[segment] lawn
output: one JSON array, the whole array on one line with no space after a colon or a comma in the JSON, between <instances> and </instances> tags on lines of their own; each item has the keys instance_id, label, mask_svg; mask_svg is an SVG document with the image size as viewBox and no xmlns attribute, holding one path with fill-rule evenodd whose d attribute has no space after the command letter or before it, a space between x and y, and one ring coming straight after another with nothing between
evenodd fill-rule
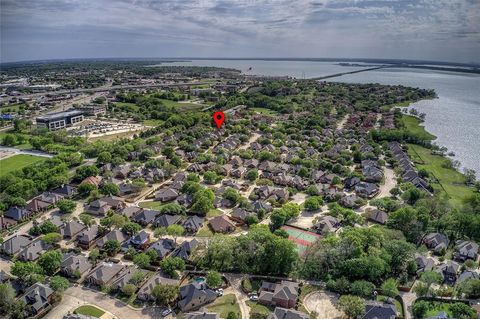
<instances>
[{"instance_id":1,"label":"lawn","mask_svg":"<svg viewBox=\"0 0 480 319\"><path fill-rule=\"evenodd\" d=\"M46 158L37 156L22 154L18 154L20 155L15 155L2 160L0 160L0 176L6 175L8 173L18 170L22 169L22 168L33 164L39 162L46 160Z\"/></svg>"},{"instance_id":2,"label":"lawn","mask_svg":"<svg viewBox=\"0 0 480 319\"><path fill-rule=\"evenodd\" d=\"M267 318L272 311L267 307L261 304L248 300L250 301L246 301L246 303L250 308L251 309L250 313L250 317L255 318Z\"/></svg>"},{"instance_id":3,"label":"lawn","mask_svg":"<svg viewBox=\"0 0 480 319\"><path fill-rule=\"evenodd\" d=\"M156 210L158 210L164 205L162 202L156 201L148 201L144 202L140 202L139 205L140 207L145 208Z\"/></svg>"},{"instance_id":4,"label":"lawn","mask_svg":"<svg viewBox=\"0 0 480 319\"><path fill-rule=\"evenodd\" d=\"M418 118L411 116L407 115L403 115L402 118L402 122L405 126L406 129L410 132L422 137L423 140L433 140L437 138L433 135L426 131L422 123Z\"/></svg>"},{"instance_id":5,"label":"lawn","mask_svg":"<svg viewBox=\"0 0 480 319\"><path fill-rule=\"evenodd\" d=\"M106 313L102 310L94 306L90 305L84 305L79 307L73 312L76 314L80 314L88 316L92 316L98 318L99 318Z\"/></svg>"},{"instance_id":6,"label":"lawn","mask_svg":"<svg viewBox=\"0 0 480 319\"><path fill-rule=\"evenodd\" d=\"M212 209L207 213L206 217L209 218L218 216L223 215L223 212L220 210L216 209Z\"/></svg>"},{"instance_id":7,"label":"lawn","mask_svg":"<svg viewBox=\"0 0 480 319\"><path fill-rule=\"evenodd\" d=\"M144 126L145 125L152 126L157 126L165 122L163 120L155 119L151 119L143 121Z\"/></svg>"},{"instance_id":8,"label":"lawn","mask_svg":"<svg viewBox=\"0 0 480 319\"><path fill-rule=\"evenodd\" d=\"M408 144L408 153L414 162L417 169L423 168L433 175L433 177L437 179L439 183L433 183L433 188L441 193L445 193L449 196L450 200L453 204L460 204L463 198L470 196L474 193L473 189L468 187L464 184L465 180L464 175L452 168L445 168L441 166L447 159L439 155L432 155L430 150L421 146L412 144Z\"/></svg>"},{"instance_id":9,"label":"lawn","mask_svg":"<svg viewBox=\"0 0 480 319\"><path fill-rule=\"evenodd\" d=\"M212 312L218 313L221 318L227 318L228 314L228 313L233 312L236 314L237 318L241 318L241 313L240 308L237 302L236 297L234 294L228 294L218 298L213 304L207 307L208 310Z\"/></svg>"},{"instance_id":10,"label":"lawn","mask_svg":"<svg viewBox=\"0 0 480 319\"><path fill-rule=\"evenodd\" d=\"M277 113L276 111L265 108L258 107L256 108L249 108L252 110L258 113L265 115L276 115Z\"/></svg>"},{"instance_id":11,"label":"lawn","mask_svg":"<svg viewBox=\"0 0 480 319\"><path fill-rule=\"evenodd\" d=\"M204 225L197 233L196 236L199 237L213 237L214 235L213 231L210 229L208 225Z\"/></svg>"}]
</instances>

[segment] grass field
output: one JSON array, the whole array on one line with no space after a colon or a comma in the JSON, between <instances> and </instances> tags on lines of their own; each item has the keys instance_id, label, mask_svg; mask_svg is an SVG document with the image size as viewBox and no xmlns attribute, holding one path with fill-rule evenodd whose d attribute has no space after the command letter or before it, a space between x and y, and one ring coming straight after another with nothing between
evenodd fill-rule
<instances>
[{"instance_id":1,"label":"grass field","mask_svg":"<svg viewBox=\"0 0 480 319\"><path fill-rule=\"evenodd\" d=\"M422 137L422 139L427 140L433 140L437 137L433 135L426 131L420 120L415 117L407 115L403 115L402 118L402 122L407 130L417 135Z\"/></svg>"},{"instance_id":2,"label":"grass field","mask_svg":"<svg viewBox=\"0 0 480 319\"><path fill-rule=\"evenodd\" d=\"M439 183L434 183L432 186L441 193L446 193L449 197L452 204L460 204L463 198L470 196L474 193L473 189L468 187L464 184L465 180L464 175L452 168L446 168L442 167L442 163L446 161L446 158L438 155L432 155L430 150L421 146L412 144L408 144L408 154L415 163L416 168L419 169L424 168L437 179Z\"/></svg>"},{"instance_id":3,"label":"grass field","mask_svg":"<svg viewBox=\"0 0 480 319\"><path fill-rule=\"evenodd\" d=\"M76 314L80 314L88 316L92 316L98 318L99 318L106 313L102 310L94 306L90 305L84 305L79 307L73 312Z\"/></svg>"},{"instance_id":4,"label":"grass field","mask_svg":"<svg viewBox=\"0 0 480 319\"><path fill-rule=\"evenodd\" d=\"M145 208L156 210L158 210L164 205L162 202L156 201L147 201L143 202L140 202L139 205L140 207Z\"/></svg>"},{"instance_id":5,"label":"grass field","mask_svg":"<svg viewBox=\"0 0 480 319\"><path fill-rule=\"evenodd\" d=\"M227 318L229 312L234 312L239 319L241 316L240 308L236 300L236 298L234 294L228 294L218 298L211 306L207 307L208 310L212 312L218 313L221 318Z\"/></svg>"},{"instance_id":6,"label":"grass field","mask_svg":"<svg viewBox=\"0 0 480 319\"><path fill-rule=\"evenodd\" d=\"M272 311L267 307L259 303L248 300L246 303L250 308L251 309L250 313L250 317L255 318L266 318Z\"/></svg>"},{"instance_id":7,"label":"grass field","mask_svg":"<svg viewBox=\"0 0 480 319\"><path fill-rule=\"evenodd\" d=\"M249 108L252 110L258 113L265 115L276 115L277 113L277 112L266 108L262 108L258 107L259 108Z\"/></svg>"},{"instance_id":8,"label":"grass field","mask_svg":"<svg viewBox=\"0 0 480 319\"><path fill-rule=\"evenodd\" d=\"M46 158L37 156L22 154L18 154L20 155L15 155L2 160L0 160L0 177L14 171L19 170L23 168L32 164L46 160Z\"/></svg>"}]
</instances>

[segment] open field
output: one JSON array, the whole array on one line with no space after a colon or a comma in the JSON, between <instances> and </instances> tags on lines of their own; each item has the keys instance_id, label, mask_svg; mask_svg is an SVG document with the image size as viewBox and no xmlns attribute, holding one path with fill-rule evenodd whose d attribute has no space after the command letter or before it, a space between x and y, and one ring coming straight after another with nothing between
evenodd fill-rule
<instances>
[{"instance_id":1,"label":"open field","mask_svg":"<svg viewBox=\"0 0 480 319\"><path fill-rule=\"evenodd\" d=\"M426 131L422 123L418 118L411 116L407 115L403 115L402 118L402 122L407 130L417 135L422 137L422 139L427 140L433 140L437 137L433 135Z\"/></svg>"},{"instance_id":2,"label":"open field","mask_svg":"<svg viewBox=\"0 0 480 319\"><path fill-rule=\"evenodd\" d=\"M88 316L92 316L98 318L100 318L105 312L98 308L94 306L90 305L85 305L81 306L74 311L74 313Z\"/></svg>"},{"instance_id":3,"label":"open field","mask_svg":"<svg viewBox=\"0 0 480 319\"><path fill-rule=\"evenodd\" d=\"M438 155L432 155L430 150L421 146L412 144L408 144L408 154L414 162L417 169L425 169L437 179L439 183L434 183L432 186L441 193L446 193L449 197L452 203L457 204L461 203L462 199L471 195L474 193L473 189L466 186L465 184L465 179L464 175L452 168L445 168L441 166L447 159Z\"/></svg>"},{"instance_id":4,"label":"open field","mask_svg":"<svg viewBox=\"0 0 480 319\"><path fill-rule=\"evenodd\" d=\"M20 155L15 155L0 161L0 176L6 175L8 173L18 170L22 169L22 168L38 162L44 161L47 158L37 156L22 154L18 154Z\"/></svg>"},{"instance_id":5,"label":"open field","mask_svg":"<svg viewBox=\"0 0 480 319\"><path fill-rule=\"evenodd\" d=\"M218 298L213 304L207 307L209 311L214 312L219 314L221 318L227 318L229 312L233 312L235 313L237 318L240 318L241 316L240 308L237 302L236 297L234 294L228 294Z\"/></svg>"},{"instance_id":6,"label":"open field","mask_svg":"<svg viewBox=\"0 0 480 319\"><path fill-rule=\"evenodd\" d=\"M154 210L158 210L164 205L162 202L156 201L147 201L143 202L140 202L138 205L143 208L153 209Z\"/></svg>"},{"instance_id":7,"label":"open field","mask_svg":"<svg viewBox=\"0 0 480 319\"><path fill-rule=\"evenodd\" d=\"M250 110L252 110L258 113L265 115L276 115L277 113L278 112L265 108L258 107L256 108L250 108Z\"/></svg>"}]
</instances>

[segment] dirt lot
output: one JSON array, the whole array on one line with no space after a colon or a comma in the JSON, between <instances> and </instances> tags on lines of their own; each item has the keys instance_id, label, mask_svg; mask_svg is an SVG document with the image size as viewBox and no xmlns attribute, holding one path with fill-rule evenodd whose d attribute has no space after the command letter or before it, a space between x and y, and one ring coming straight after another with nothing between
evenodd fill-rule
<instances>
[{"instance_id":1,"label":"dirt lot","mask_svg":"<svg viewBox=\"0 0 480 319\"><path fill-rule=\"evenodd\" d=\"M316 312L319 318L331 319L336 318L341 318L345 316L343 312L337 309L334 305L337 301L336 294L317 291L306 296L303 302L306 309L310 312Z\"/></svg>"}]
</instances>

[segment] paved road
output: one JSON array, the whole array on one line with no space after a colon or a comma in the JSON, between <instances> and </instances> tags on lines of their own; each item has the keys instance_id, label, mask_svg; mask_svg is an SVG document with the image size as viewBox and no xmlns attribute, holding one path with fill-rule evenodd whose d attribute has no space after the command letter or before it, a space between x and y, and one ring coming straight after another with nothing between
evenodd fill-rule
<instances>
[{"instance_id":1,"label":"paved road","mask_svg":"<svg viewBox=\"0 0 480 319\"><path fill-rule=\"evenodd\" d=\"M52 158L54 155L40 151L30 150L22 150L15 148L10 147L0 146L0 151L3 151L12 152L16 154L22 154L38 156L43 157Z\"/></svg>"},{"instance_id":2,"label":"paved road","mask_svg":"<svg viewBox=\"0 0 480 319\"><path fill-rule=\"evenodd\" d=\"M121 319L161 318L161 309L156 307L151 307L143 309L134 309L119 300L99 292L80 287L71 287L65 291L63 298L60 304L50 311L44 318L47 319L57 319L62 317L69 312L71 312L83 304L90 304L95 305L113 314L116 318Z\"/></svg>"}]
</instances>

